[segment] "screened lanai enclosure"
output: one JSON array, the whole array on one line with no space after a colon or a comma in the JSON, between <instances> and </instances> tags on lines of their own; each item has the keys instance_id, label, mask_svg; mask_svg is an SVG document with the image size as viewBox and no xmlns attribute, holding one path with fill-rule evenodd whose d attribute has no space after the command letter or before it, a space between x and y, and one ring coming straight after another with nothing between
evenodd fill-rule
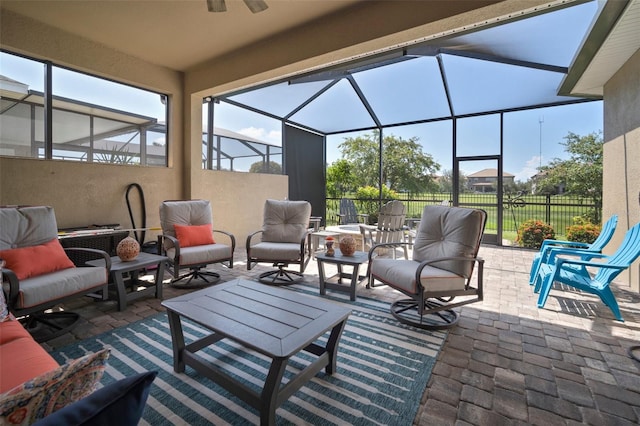
<instances>
[{"instance_id":1,"label":"screened lanai enclosure","mask_svg":"<svg viewBox=\"0 0 640 426\"><path fill-rule=\"evenodd\" d=\"M555 155L545 153L550 145L559 145L560 136L549 142L542 133L555 122L567 122L564 132L600 131L602 127L602 106L597 96L576 97L563 93L562 87L574 58L584 41L585 35L597 18L606 19L607 9L598 1L562 3L431 36L358 59L233 93L213 95L204 101L203 121L212 127L225 127L248 135L247 130L268 129L279 137L266 142L267 131L262 133L264 144L261 151L254 149L252 160L264 164L263 171L277 163L290 178L290 199L305 199L312 202L314 215L323 216L328 224L335 212L335 197L329 196L325 188L327 166L340 159L345 139L374 138L377 145L377 177L366 184L378 190L378 204L386 201L382 189L385 184L384 164L391 159L385 149L385 138L390 135L419 141L424 153L437 161L431 177L435 182L447 173L452 181L450 192L423 202L441 202L446 198L454 205L485 208L490 214L486 239L501 244L504 220L513 216L509 209L517 207L512 200L519 195L505 192L504 176L513 178L515 170L507 170L509 158L524 150L531 151L529 165L534 175L539 167ZM493 173L483 198L474 200L461 194L471 192L467 176L479 171ZM225 161L229 164L230 144L223 152L215 143L214 134L204 138L204 151L212 158L205 167L216 169ZM418 195L403 188L391 188L409 203ZM238 140L238 150L247 143Z\"/></svg>"}]
</instances>

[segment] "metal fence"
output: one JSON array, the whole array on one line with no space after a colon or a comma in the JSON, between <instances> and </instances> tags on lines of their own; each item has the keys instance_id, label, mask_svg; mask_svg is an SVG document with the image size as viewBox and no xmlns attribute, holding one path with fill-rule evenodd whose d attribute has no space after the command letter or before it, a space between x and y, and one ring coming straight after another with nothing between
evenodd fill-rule
<instances>
[{"instance_id":1,"label":"metal fence","mask_svg":"<svg viewBox=\"0 0 640 426\"><path fill-rule=\"evenodd\" d=\"M533 219L540 220L551 225L558 236L566 234L566 228L574 223L574 218L579 216L591 218L595 222L599 223L601 219L601 209L589 200L581 197L558 195L537 195L505 194L503 198L502 211L502 232L507 239L514 240L519 225L526 220ZM496 194L488 194L464 193L459 195L458 206L471 207L484 209L488 215L486 228L488 232L496 233L498 225L498 202ZM436 205L452 203L452 194L446 193L435 193L416 196L397 198L407 206L407 218L419 218L425 205ZM371 221L375 221L380 204L378 200L367 200L353 198L359 213L369 213ZM333 225L337 224L339 209L339 198L326 198L327 203L325 220L327 225Z\"/></svg>"}]
</instances>

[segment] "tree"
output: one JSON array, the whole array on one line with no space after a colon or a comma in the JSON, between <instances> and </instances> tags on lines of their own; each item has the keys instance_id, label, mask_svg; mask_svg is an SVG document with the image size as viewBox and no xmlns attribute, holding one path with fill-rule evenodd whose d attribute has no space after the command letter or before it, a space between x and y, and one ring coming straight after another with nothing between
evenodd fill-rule
<instances>
[{"instance_id":1,"label":"tree","mask_svg":"<svg viewBox=\"0 0 640 426\"><path fill-rule=\"evenodd\" d=\"M382 176L382 182L392 189L398 191L405 191L411 193L418 193L436 190L437 186L433 177L440 168L440 164L435 161L431 155L422 151L422 147L418 142L419 138L415 137L407 139L390 135L383 138L382 147L383 153ZM378 187L379 177L379 130L372 133L355 138L345 138L339 147L344 159L352 163L356 186L360 187L370 185Z\"/></svg>"},{"instance_id":2,"label":"tree","mask_svg":"<svg viewBox=\"0 0 640 426\"><path fill-rule=\"evenodd\" d=\"M596 207L594 211L599 212L602 205L603 176L603 143L602 132L594 132L582 137L569 131L562 144L569 155L568 159L564 160L556 158L548 165L540 168L546 175L542 182L542 186L550 185L559 186L564 183L568 192L591 200ZM599 221L598 217L592 218Z\"/></svg>"},{"instance_id":3,"label":"tree","mask_svg":"<svg viewBox=\"0 0 640 426\"><path fill-rule=\"evenodd\" d=\"M282 167L278 162L270 161L267 168L267 163L262 161L254 162L250 167L249 172L254 173L282 174Z\"/></svg>"},{"instance_id":4,"label":"tree","mask_svg":"<svg viewBox=\"0 0 640 426\"><path fill-rule=\"evenodd\" d=\"M327 195L334 198L343 197L347 192L354 191L356 187L355 183L356 177L353 170L354 168L351 162L344 159L339 159L327 167L326 186Z\"/></svg>"},{"instance_id":5,"label":"tree","mask_svg":"<svg viewBox=\"0 0 640 426\"><path fill-rule=\"evenodd\" d=\"M453 169L443 170L441 178L439 180L439 191L447 193L453 193ZM460 193L466 192L467 187L467 178L462 171L460 171L459 180Z\"/></svg>"}]
</instances>

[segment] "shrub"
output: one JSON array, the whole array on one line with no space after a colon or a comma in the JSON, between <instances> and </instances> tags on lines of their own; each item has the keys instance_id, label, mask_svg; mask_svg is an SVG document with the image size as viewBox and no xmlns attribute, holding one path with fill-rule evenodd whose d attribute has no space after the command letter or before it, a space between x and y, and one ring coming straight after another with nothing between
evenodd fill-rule
<instances>
[{"instance_id":1,"label":"shrub","mask_svg":"<svg viewBox=\"0 0 640 426\"><path fill-rule=\"evenodd\" d=\"M601 226L591 223L583 217L574 217L574 224L566 228L567 234L567 240L572 241L590 244L594 242L601 232Z\"/></svg>"},{"instance_id":2,"label":"shrub","mask_svg":"<svg viewBox=\"0 0 640 426\"><path fill-rule=\"evenodd\" d=\"M516 241L521 247L539 249L541 246L544 239L555 239L555 232L552 226L545 223L539 220L530 219L522 223L518 228Z\"/></svg>"},{"instance_id":3,"label":"shrub","mask_svg":"<svg viewBox=\"0 0 640 426\"><path fill-rule=\"evenodd\" d=\"M360 200L360 213L365 213L369 215L369 223L371 224L376 223L379 211L379 189L371 186L367 186L363 187L359 187L356 192L356 197ZM382 198L389 200L398 199L398 195L396 191L390 189L385 185L382 186ZM372 201L365 201L370 200Z\"/></svg>"}]
</instances>

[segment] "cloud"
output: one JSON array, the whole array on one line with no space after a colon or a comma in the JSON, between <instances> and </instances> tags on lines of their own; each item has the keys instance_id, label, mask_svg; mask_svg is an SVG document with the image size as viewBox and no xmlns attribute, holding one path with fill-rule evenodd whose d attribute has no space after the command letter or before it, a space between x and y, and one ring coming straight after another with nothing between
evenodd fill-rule
<instances>
[{"instance_id":1,"label":"cloud","mask_svg":"<svg viewBox=\"0 0 640 426\"><path fill-rule=\"evenodd\" d=\"M268 131L263 128L247 127L249 128L244 128L238 131L238 133L263 141L280 145L281 141L281 131L272 130Z\"/></svg>"},{"instance_id":2,"label":"cloud","mask_svg":"<svg viewBox=\"0 0 640 426\"><path fill-rule=\"evenodd\" d=\"M524 167L518 172L514 173L516 182L517 181L525 182L533 176L538 173L538 168L540 164L540 156L534 156L527 160Z\"/></svg>"}]
</instances>

